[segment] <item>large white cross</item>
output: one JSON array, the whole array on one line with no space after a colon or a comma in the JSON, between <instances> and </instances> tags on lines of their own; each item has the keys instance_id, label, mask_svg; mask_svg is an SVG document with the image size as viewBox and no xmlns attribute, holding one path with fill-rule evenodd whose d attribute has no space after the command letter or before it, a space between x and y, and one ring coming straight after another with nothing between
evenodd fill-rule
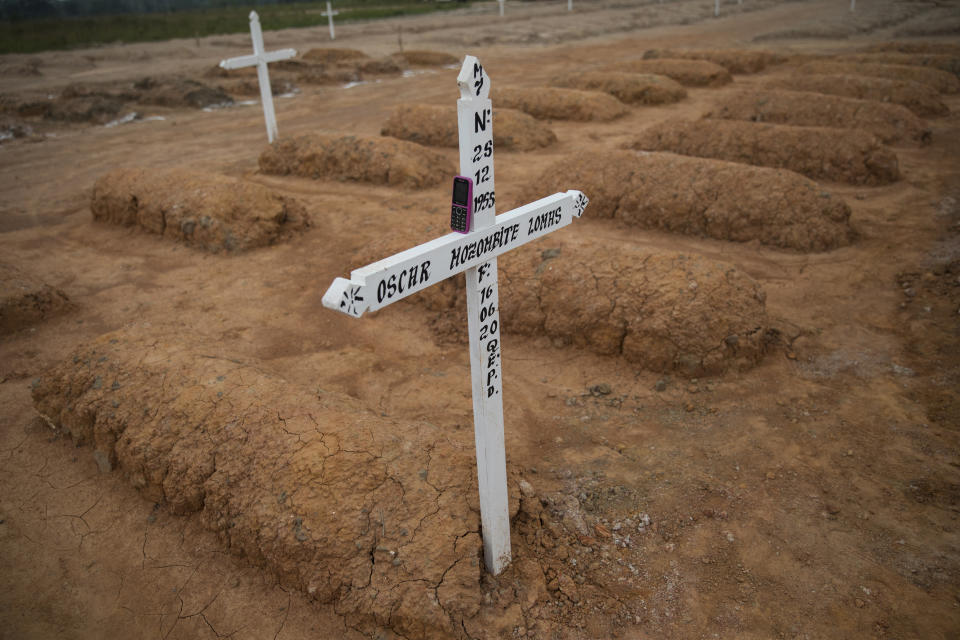
<instances>
[{"instance_id":1,"label":"large white cross","mask_svg":"<svg viewBox=\"0 0 960 640\"><path fill-rule=\"evenodd\" d=\"M253 55L244 56L222 60L218 66L225 69L235 69L252 66L256 66L268 138L271 144L276 138L278 133L267 64L296 56L296 50L290 48L265 53L262 33L258 15L254 10L249 13L250 28L254 51Z\"/></svg>"},{"instance_id":2,"label":"large white cross","mask_svg":"<svg viewBox=\"0 0 960 640\"><path fill-rule=\"evenodd\" d=\"M473 224L468 234L450 233L352 272L350 279L336 278L322 298L323 306L356 317L383 307L465 271L476 453L485 562L489 571L496 575L510 562L510 528L507 493L502 394L500 323L498 293L497 256L565 226L581 216L589 200L577 190L556 193L497 216L495 210L492 115L489 78L476 57L466 56L457 80L461 96L457 103L461 175L473 179Z\"/></svg>"},{"instance_id":3,"label":"large white cross","mask_svg":"<svg viewBox=\"0 0 960 640\"><path fill-rule=\"evenodd\" d=\"M328 17L328 21L331 40L335 40L335 34L333 17L336 15L339 15L339 11L333 10L331 4L330 0L327 0L326 5L326 11L321 13L322 16Z\"/></svg>"}]
</instances>

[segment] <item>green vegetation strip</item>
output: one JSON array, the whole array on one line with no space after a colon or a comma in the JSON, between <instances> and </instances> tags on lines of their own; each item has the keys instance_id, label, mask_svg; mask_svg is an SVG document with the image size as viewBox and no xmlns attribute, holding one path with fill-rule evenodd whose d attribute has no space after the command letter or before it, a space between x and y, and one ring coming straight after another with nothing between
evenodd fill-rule
<instances>
[{"instance_id":1,"label":"green vegetation strip","mask_svg":"<svg viewBox=\"0 0 960 640\"><path fill-rule=\"evenodd\" d=\"M327 25L327 18L320 14L326 9L323 2L258 6L232 7L164 13L126 14L68 18L49 18L0 22L0 53L26 53L93 46L103 44L160 41L178 38L197 38L210 35L240 33L249 31L248 15L251 9L257 10L264 30L270 30ZM351 2L337 2L335 8L342 12L336 19L338 23L378 19L407 15L416 15L468 6L466 2L400 1L384 4L355 0Z\"/></svg>"}]
</instances>

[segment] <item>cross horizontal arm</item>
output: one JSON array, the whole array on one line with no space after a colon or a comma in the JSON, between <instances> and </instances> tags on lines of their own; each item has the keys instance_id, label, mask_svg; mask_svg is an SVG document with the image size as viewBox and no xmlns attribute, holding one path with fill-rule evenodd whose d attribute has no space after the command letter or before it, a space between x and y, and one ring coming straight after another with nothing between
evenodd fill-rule
<instances>
[{"instance_id":1,"label":"cross horizontal arm","mask_svg":"<svg viewBox=\"0 0 960 640\"><path fill-rule=\"evenodd\" d=\"M557 193L497 216L493 225L469 234L450 233L367 266L353 271L350 279L336 278L322 298L325 307L359 318L364 312L377 310L519 246L565 226L581 215L588 202L585 195L576 189L562 193Z\"/></svg>"},{"instance_id":2,"label":"cross horizontal arm","mask_svg":"<svg viewBox=\"0 0 960 640\"><path fill-rule=\"evenodd\" d=\"M260 62L260 57L256 55L246 55L222 60L219 64L220 67L224 69L236 69L246 67L255 66Z\"/></svg>"},{"instance_id":3,"label":"cross horizontal arm","mask_svg":"<svg viewBox=\"0 0 960 640\"><path fill-rule=\"evenodd\" d=\"M295 49L287 49L279 50L265 53L259 56L255 54L226 59L220 62L219 67L226 69L236 69L246 67L255 66L261 62L270 63L295 57L297 53Z\"/></svg>"}]
</instances>

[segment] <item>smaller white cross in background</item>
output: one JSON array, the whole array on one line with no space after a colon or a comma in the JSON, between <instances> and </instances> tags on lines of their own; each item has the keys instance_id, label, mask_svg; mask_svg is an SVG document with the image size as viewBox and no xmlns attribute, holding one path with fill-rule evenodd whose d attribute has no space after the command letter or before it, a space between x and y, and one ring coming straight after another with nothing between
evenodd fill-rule
<instances>
[{"instance_id":1,"label":"smaller white cross in background","mask_svg":"<svg viewBox=\"0 0 960 640\"><path fill-rule=\"evenodd\" d=\"M330 0L327 0L326 5L326 11L321 13L322 16L328 17L330 36L331 40L335 40L335 34L333 16L338 15L340 11L333 10L331 4Z\"/></svg>"},{"instance_id":2,"label":"smaller white cross in background","mask_svg":"<svg viewBox=\"0 0 960 640\"><path fill-rule=\"evenodd\" d=\"M267 65L268 63L291 58L297 55L295 49L285 49L265 53L262 33L258 15L254 10L249 13L250 28L254 51L253 55L244 56L222 60L218 66L225 69L235 69L252 66L256 66L261 95L261 99L267 130L268 140L271 144L278 134L275 112Z\"/></svg>"}]
</instances>

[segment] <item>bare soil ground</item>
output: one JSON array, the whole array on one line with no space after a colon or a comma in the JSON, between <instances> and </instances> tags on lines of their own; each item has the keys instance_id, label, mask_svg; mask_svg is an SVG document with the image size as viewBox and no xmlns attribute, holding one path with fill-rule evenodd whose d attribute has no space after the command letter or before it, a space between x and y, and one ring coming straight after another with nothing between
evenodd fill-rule
<instances>
[{"instance_id":1,"label":"bare soil ground","mask_svg":"<svg viewBox=\"0 0 960 640\"><path fill-rule=\"evenodd\" d=\"M605 638L956 638L960 632L960 187L960 96L943 94L949 115L926 119L931 144L895 146L902 180L874 188L821 180L821 186L850 205L851 244L814 254L645 229L590 215L536 244L532 270L604 260L604 245L617 257L685 254L669 265L725 263L762 290L765 353L747 366L692 378L670 362L646 363L588 348L606 328L584 326L582 341L505 330L503 355L507 455L514 505L512 566L496 579L461 558L478 544L475 532L459 530L456 579L442 587L450 551L431 553L429 532L406 565L415 585L395 580L391 563L378 548L328 572L360 575L371 565L387 586L375 605L289 576L324 563L320 555L291 563L309 527L290 522L273 564L256 558L253 522L288 516L287 495L275 504L244 502L262 488L218 486L217 508L233 509L243 524L232 540L227 523L212 522L190 489L193 476L163 475L171 496L184 489L189 509L139 485L130 468L39 418L30 388L52 368L67 374L102 336L116 330L132 388L123 388L123 413L135 431L157 425L134 423L137 408L207 375L225 375L236 392L328 406L339 431L363 423L384 443L399 434L397 461L422 459L420 425L450 454L445 483L450 515L476 522L468 353L448 317L425 304L400 304L358 321L321 308L322 291L395 227L422 242L446 232L449 182L413 189L389 184L262 174L257 161L267 145L257 104L205 110L173 105L137 106L141 117L109 126L91 123L107 111L90 102L92 118L79 122L4 115L0 153L0 260L69 298L70 304L0 338L0 636L14 638L397 638L402 637ZM709 1L667 3L577 2L571 15L563 3L510 3L502 20L494 3L443 15L338 27L337 43L381 61L397 51L399 28L406 48L480 57L495 85L533 89L562 74L597 70L657 50L765 48L785 57L856 52L910 33L942 33L958 5L878 1L851 15L845 2L725 2L718 20ZM89 209L95 181L110 171L126 167L222 174L299 201L311 226L273 245L238 254L210 253L143 230L95 222ZM3 95L61 95L69 85L127 87L147 76L217 84L205 75L220 59L249 52L248 35L2 57ZM498 212L521 203L547 168L582 153L617 152L645 127L674 118L698 120L724 99L792 72L789 66L772 64L719 88L692 88L674 105L630 106L628 115L610 122L549 121L558 143L533 152L497 152ZM375 137L395 107L417 103L456 106L455 69L429 67L352 86L303 84L299 94L276 100L281 141L312 135ZM267 48L326 46L326 27L266 33ZM171 414L228 421L229 410L203 411L204 396L179 395L164 406ZM277 464L275 478L310 478L309 465L289 469L268 438L245 446ZM63 398L93 393L110 413L109 381L63 392ZM347 550L362 541L324 529L314 537ZM339 478L362 485L366 466L342 465ZM395 472L416 484L431 478L403 463ZM570 322L553 292L550 322ZM678 310L674 321L692 336L697 323ZM448 607L446 618L429 609L431 591ZM275 431L281 426L261 404L255 414ZM430 149L455 167L455 149ZM163 469L163 460L145 455L145 469ZM916 42L955 44L955 34ZM537 270L542 286L564 279ZM137 366L140 350L160 357ZM386 537L393 522L373 519ZM445 521L436 538L459 529ZM505 322L525 311L504 309ZM227 462L243 474L243 459Z\"/></svg>"}]
</instances>

